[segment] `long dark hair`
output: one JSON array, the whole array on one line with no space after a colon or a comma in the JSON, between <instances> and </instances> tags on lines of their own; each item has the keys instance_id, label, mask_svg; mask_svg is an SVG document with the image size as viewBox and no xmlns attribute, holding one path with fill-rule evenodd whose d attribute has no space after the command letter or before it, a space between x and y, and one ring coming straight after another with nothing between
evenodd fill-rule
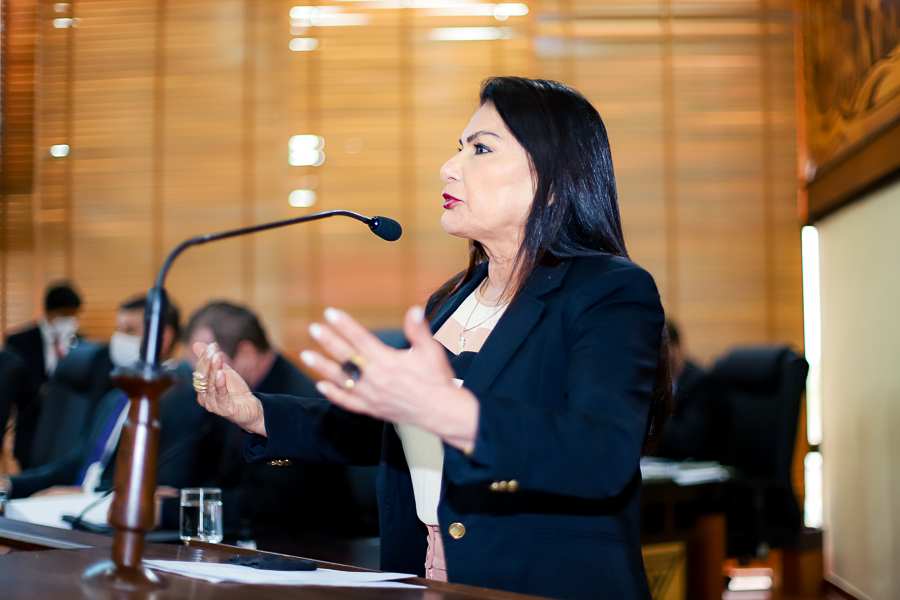
<instances>
[{"instance_id":1,"label":"long dark hair","mask_svg":"<svg viewBox=\"0 0 900 600\"><path fill-rule=\"evenodd\" d=\"M513 265L513 279L504 294L513 301L538 265L557 263L568 258L606 253L628 259L620 218L611 152L606 129L598 112L582 94L558 82L514 77L493 77L483 81L480 96L480 106L491 105L526 152L536 184L535 194L525 226L524 238ZM671 410L672 388L666 331L663 327L659 363L643 450L649 453L655 446ZM473 277L477 266L488 258L482 243L472 240L469 246L468 268L449 281L436 292L432 316L442 303Z\"/></svg>"}]
</instances>

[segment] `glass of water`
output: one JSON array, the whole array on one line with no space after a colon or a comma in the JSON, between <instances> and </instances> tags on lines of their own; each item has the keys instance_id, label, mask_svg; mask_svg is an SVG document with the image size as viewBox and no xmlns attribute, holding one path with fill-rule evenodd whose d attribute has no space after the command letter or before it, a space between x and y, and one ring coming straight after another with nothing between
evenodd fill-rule
<instances>
[{"instance_id":1,"label":"glass of water","mask_svg":"<svg viewBox=\"0 0 900 600\"><path fill-rule=\"evenodd\" d=\"M7 486L3 478L0 476L0 516L3 516L5 513L5 509L7 500L8 490Z\"/></svg>"},{"instance_id":2,"label":"glass of water","mask_svg":"<svg viewBox=\"0 0 900 600\"><path fill-rule=\"evenodd\" d=\"M195 540L218 544L223 539L222 490L218 488L186 488L181 490L180 513L180 538L186 541Z\"/></svg>"}]
</instances>

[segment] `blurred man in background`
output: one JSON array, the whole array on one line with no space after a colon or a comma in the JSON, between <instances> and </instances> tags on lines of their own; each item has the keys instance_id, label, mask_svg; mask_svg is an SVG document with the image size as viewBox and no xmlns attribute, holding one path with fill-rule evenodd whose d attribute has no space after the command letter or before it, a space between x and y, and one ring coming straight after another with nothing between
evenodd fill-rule
<instances>
[{"instance_id":1,"label":"blurred man in background","mask_svg":"<svg viewBox=\"0 0 900 600\"><path fill-rule=\"evenodd\" d=\"M0 415L8 417L13 405L16 407L15 438L14 456L20 464L27 466L30 461L30 448L33 443L39 406L37 400L40 393L46 391L48 379L53 375L59 363L77 343L78 316L83 302L71 283L62 281L50 285L47 289L44 301L44 313L38 321L19 330L6 338L4 349L17 357L22 368L13 373L7 373L4 381L0 381L5 389L16 389L15 394L9 393L6 398L6 403L0 407ZM2 424L5 429L7 424L5 417Z\"/></svg>"},{"instance_id":2,"label":"blurred man in background","mask_svg":"<svg viewBox=\"0 0 900 600\"><path fill-rule=\"evenodd\" d=\"M705 370L688 357L677 326L673 321L666 319L673 380L675 389L673 413L665 429L656 454L660 457L678 460L716 460L720 457L718 436L721 429L723 407L716 391L716 384Z\"/></svg>"},{"instance_id":3,"label":"blurred man in background","mask_svg":"<svg viewBox=\"0 0 900 600\"><path fill-rule=\"evenodd\" d=\"M246 463L242 455L242 429L222 418L218 425L218 434L225 449L215 478L207 483L223 488L223 500L226 529L243 538L277 538L280 543L298 531L358 536L372 534L372 525L363 525L357 500L348 482L348 469L342 466L293 461L289 464ZM225 362L241 376L255 392L321 398L312 381L273 348L257 316L246 307L218 300L196 310L185 329L185 357L197 363L192 348L195 342L217 343L226 356ZM198 406L195 393L192 401Z\"/></svg>"},{"instance_id":4,"label":"blurred man in background","mask_svg":"<svg viewBox=\"0 0 900 600\"><path fill-rule=\"evenodd\" d=\"M87 432L70 451L60 458L42 466L25 470L11 477L0 475L0 485L7 484L9 498L88 491L105 491L111 489L114 480L116 459L122 428L131 402L120 389L114 389L105 395L94 413L91 424ZM162 397L160 403L160 419L161 429L157 483L162 486L181 487L197 485L208 466L203 462L201 449L212 430L212 419L194 402L190 382L190 367L171 358L180 333L179 312L171 303L164 320L165 325L161 355L176 382ZM145 301L142 296L122 303L116 317L117 328L110 341L109 356L114 366L129 367L139 359L144 326L143 320ZM211 456L219 454L214 448L207 448ZM109 373L109 364L103 368Z\"/></svg>"},{"instance_id":5,"label":"blurred man in background","mask_svg":"<svg viewBox=\"0 0 900 600\"><path fill-rule=\"evenodd\" d=\"M17 353L25 363L28 370L30 382L36 395L39 388L54 372L59 362L77 342L78 316L82 303L78 294L68 282L60 282L49 287L46 293L44 305L44 314L36 324L9 335L6 340L6 349Z\"/></svg>"}]
</instances>

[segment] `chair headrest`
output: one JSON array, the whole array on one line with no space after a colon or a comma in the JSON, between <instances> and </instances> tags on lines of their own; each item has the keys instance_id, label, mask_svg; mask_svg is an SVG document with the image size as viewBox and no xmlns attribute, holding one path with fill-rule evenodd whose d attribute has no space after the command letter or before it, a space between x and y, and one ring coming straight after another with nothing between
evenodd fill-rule
<instances>
[{"instance_id":1,"label":"chair headrest","mask_svg":"<svg viewBox=\"0 0 900 600\"><path fill-rule=\"evenodd\" d=\"M109 355L108 346L85 342L81 342L78 346L72 349L59 364L52 379L70 388L80 390L87 390L98 376L97 369L109 370Z\"/></svg>"},{"instance_id":2,"label":"chair headrest","mask_svg":"<svg viewBox=\"0 0 900 600\"><path fill-rule=\"evenodd\" d=\"M789 347L752 347L735 349L715 363L712 373L714 378L718 381L749 390L760 391L773 391L778 387L780 374L785 365L793 359L802 360Z\"/></svg>"},{"instance_id":3,"label":"chair headrest","mask_svg":"<svg viewBox=\"0 0 900 600\"><path fill-rule=\"evenodd\" d=\"M409 342L408 342L402 329L377 329L372 331L379 340L387 345L397 349L406 349L411 347Z\"/></svg>"}]
</instances>

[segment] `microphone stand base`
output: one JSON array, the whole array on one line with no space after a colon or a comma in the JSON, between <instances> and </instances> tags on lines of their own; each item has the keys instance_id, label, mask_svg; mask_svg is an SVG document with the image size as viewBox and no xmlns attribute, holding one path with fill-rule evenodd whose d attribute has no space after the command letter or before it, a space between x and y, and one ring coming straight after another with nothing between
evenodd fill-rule
<instances>
[{"instance_id":1,"label":"microphone stand base","mask_svg":"<svg viewBox=\"0 0 900 600\"><path fill-rule=\"evenodd\" d=\"M140 564L136 567L126 567L117 565L111 561L103 561L92 566L85 571L82 577L84 582L94 587L106 589L125 591L149 591L168 588L168 582L162 577L144 565Z\"/></svg>"}]
</instances>

